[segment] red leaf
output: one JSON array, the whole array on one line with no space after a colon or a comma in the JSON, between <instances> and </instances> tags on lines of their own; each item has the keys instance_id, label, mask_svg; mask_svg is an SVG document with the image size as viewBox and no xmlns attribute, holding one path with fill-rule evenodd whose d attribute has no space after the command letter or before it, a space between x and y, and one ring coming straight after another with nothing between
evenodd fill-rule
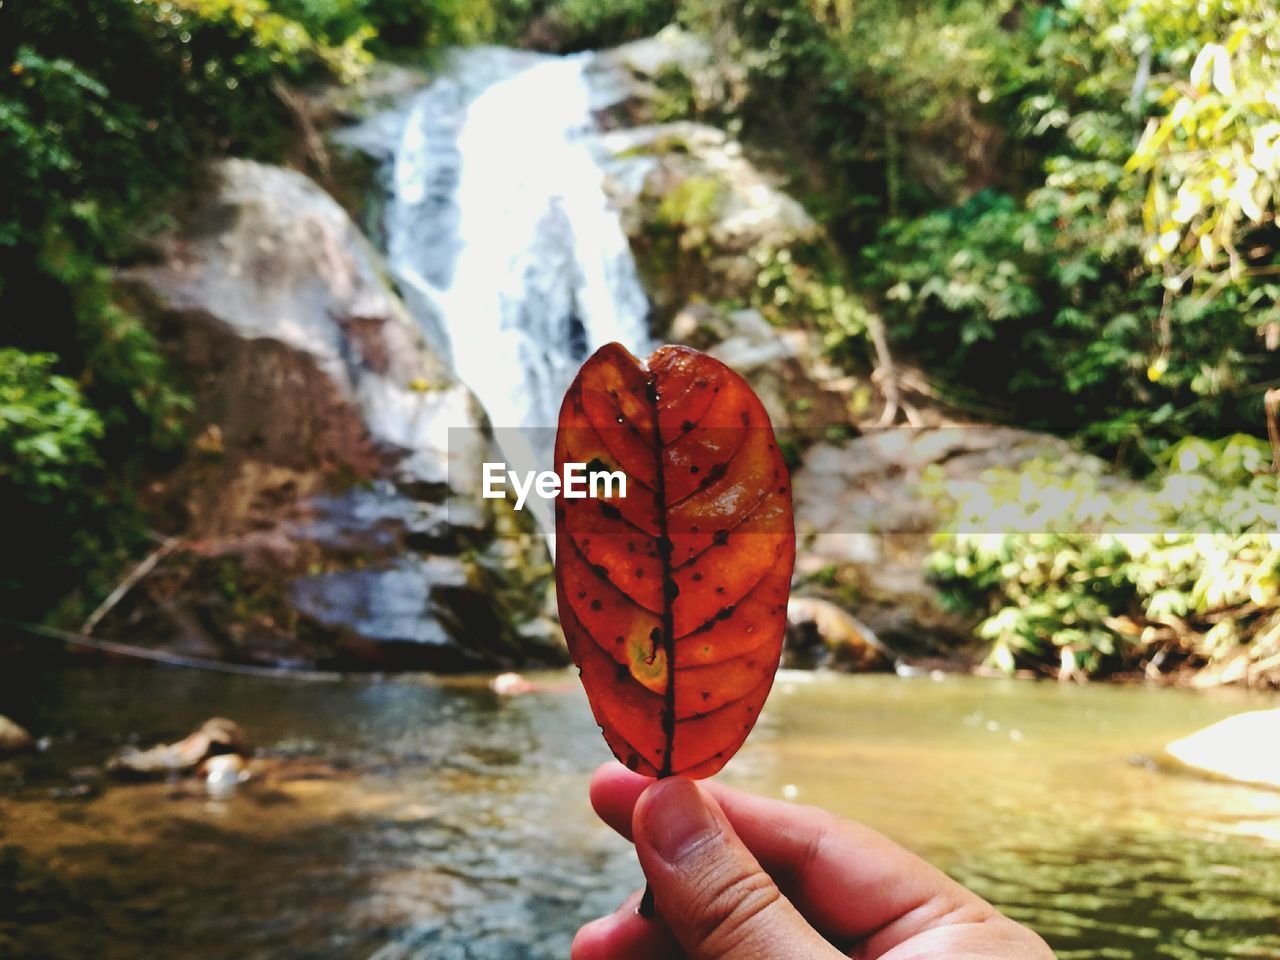
<instances>
[{"instance_id":1,"label":"red leaf","mask_svg":"<svg viewBox=\"0 0 1280 960\"><path fill-rule=\"evenodd\" d=\"M558 474L566 462L626 473L626 497L559 498L556 510L558 603L562 625L596 718L613 753L632 770L651 776L707 777L720 770L746 739L770 690L780 656L795 548L789 478L766 413L746 381L719 361L689 348L666 346L651 355L647 368L618 344L608 344L584 364L562 403L555 453Z\"/></svg>"}]
</instances>

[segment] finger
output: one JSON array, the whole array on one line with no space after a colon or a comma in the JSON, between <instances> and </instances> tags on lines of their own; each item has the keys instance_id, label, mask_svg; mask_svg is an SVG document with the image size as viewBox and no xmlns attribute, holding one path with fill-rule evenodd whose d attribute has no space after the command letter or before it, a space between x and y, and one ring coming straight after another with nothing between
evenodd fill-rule
<instances>
[{"instance_id":1,"label":"finger","mask_svg":"<svg viewBox=\"0 0 1280 960\"><path fill-rule=\"evenodd\" d=\"M636 804L633 825L637 854L651 887L658 912L690 960L818 960L839 957L838 953L807 923L735 833L715 801L692 781L674 776L651 785Z\"/></svg>"},{"instance_id":2,"label":"finger","mask_svg":"<svg viewBox=\"0 0 1280 960\"><path fill-rule=\"evenodd\" d=\"M826 936L840 943L872 937L875 946L882 951L941 922L982 922L998 914L989 905L927 863L870 828L835 817L815 808L762 798L710 782L704 786L719 805L741 839L808 920ZM591 785L591 802L602 819L625 837L632 837L631 822L639 797L653 781L635 774L616 762L598 769Z\"/></svg>"},{"instance_id":3,"label":"finger","mask_svg":"<svg viewBox=\"0 0 1280 960\"><path fill-rule=\"evenodd\" d=\"M612 914L584 925L574 938L571 953L572 960L678 960L679 949L670 932L660 917L644 918L636 912L642 895L637 891L631 896Z\"/></svg>"}]
</instances>

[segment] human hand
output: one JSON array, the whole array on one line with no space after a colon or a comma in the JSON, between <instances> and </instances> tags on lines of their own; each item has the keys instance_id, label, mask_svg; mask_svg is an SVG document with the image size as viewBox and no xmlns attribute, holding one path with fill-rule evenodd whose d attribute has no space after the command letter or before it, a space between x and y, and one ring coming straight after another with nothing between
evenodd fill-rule
<instances>
[{"instance_id":1,"label":"human hand","mask_svg":"<svg viewBox=\"0 0 1280 960\"><path fill-rule=\"evenodd\" d=\"M649 920L637 914L638 892L611 915L584 925L573 942L572 960L819 960L838 957L859 960L1054 960L1045 942L927 863L871 829L813 808L758 797L711 783L702 786L678 777L653 782L612 761L598 769L591 784L591 801L600 818L633 843L655 899L657 916Z\"/></svg>"}]
</instances>

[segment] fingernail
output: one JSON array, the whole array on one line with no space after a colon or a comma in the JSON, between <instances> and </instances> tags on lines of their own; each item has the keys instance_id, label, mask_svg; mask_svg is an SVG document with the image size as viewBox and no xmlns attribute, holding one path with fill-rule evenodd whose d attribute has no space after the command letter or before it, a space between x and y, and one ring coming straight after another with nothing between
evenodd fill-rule
<instances>
[{"instance_id":1,"label":"fingernail","mask_svg":"<svg viewBox=\"0 0 1280 960\"><path fill-rule=\"evenodd\" d=\"M646 811L646 833L651 844L660 856L669 863L678 863L699 846L721 833L720 824L711 813L699 788L691 781L678 777L661 781L650 789L651 796Z\"/></svg>"}]
</instances>

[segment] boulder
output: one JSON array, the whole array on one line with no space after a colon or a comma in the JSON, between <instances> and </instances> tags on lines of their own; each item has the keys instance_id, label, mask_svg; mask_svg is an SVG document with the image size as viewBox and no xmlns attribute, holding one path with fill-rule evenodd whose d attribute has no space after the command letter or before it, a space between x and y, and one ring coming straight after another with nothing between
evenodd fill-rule
<instances>
[{"instance_id":1,"label":"boulder","mask_svg":"<svg viewBox=\"0 0 1280 960\"><path fill-rule=\"evenodd\" d=\"M158 777L195 771L210 758L225 755L235 755L242 758L252 755L252 748L246 732L235 722L225 718L211 718L181 741L144 750L127 748L108 760L107 769L120 776L141 778Z\"/></svg>"},{"instance_id":2,"label":"boulder","mask_svg":"<svg viewBox=\"0 0 1280 960\"><path fill-rule=\"evenodd\" d=\"M622 91L599 119L603 127L632 126L692 117L721 117L732 113L748 94L748 67L729 58L717 57L705 39L671 23L653 36L636 40L602 52L597 57L597 68L608 73Z\"/></svg>"},{"instance_id":3,"label":"boulder","mask_svg":"<svg viewBox=\"0 0 1280 960\"><path fill-rule=\"evenodd\" d=\"M227 489L243 491L233 501L242 509L257 493L279 487L285 472L309 492L335 473L363 479L386 473L444 487L449 483L449 427L482 429L483 416L475 400L431 350L388 283L376 253L337 202L304 175L281 168L233 158L213 165L210 189L177 230L160 241L158 262L122 271L120 285L142 301L171 357L195 389L201 430L218 429L192 482L199 517L215 525L241 519L206 501L224 502ZM197 495L212 488L217 496Z\"/></svg>"},{"instance_id":4,"label":"boulder","mask_svg":"<svg viewBox=\"0 0 1280 960\"><path fill-rule=\"evenodd\" d=\"M811 438L823 436L833 428L850 427L857 412L857 381L832 364L822 353L820 338L814 330L777 328L769 323L757 309L723 311L700 302L686 305L674 318L669 334L672 340L706 351L744 376L763 403L776 430L791 440L806 444Z\"/></svg>"},{"instance_id":5,"label":"boulder","mask_svg":"<svg viewBox=\"0 0 1280 960\"><path fill-rule=\"evenodd\" d=\"M858 672L888 669L891 665L891 655L871 629L833 602L819 598L798 596L790 598L787 611L786 657L789 667L829 667Z\"/></svg>"},{"instance_id":6,"label":"boulder","mask_svg":"<svg viewBox=\"0 0 1280 960\"><path fill-rule=\"evenodd\" d=\"M712 54L709 46L703 39L673 24L663 29L656 35L626 43L607 52L605 56L617 66L625 70L637 81L656 81L664 76L676 73L692 81L696 75L712 66Z\"/></svg>"},{"instance_id":7,"label":"boulder","mask_svg":"<svg viewBox=\"0 0 1280 960\"><path fill-rule=\"evenodd\" d=\"M34 738L22 727L5 716L0 715L0 759L34 751L36 746Z\"/></svg>"},{"instance_id":8,"label":"boulder","mask_svg":"<svg viewBox=\"0 0 1280 960\"><path fill-rule=\"evenodd\" d=\"M185 459L146 487L153 521L183 543L105 619L98 631L129 642L147 636L178 653L273 665L365 669L512 666L564 661L563 646L552 638L540 645L515 642L523 611L495 600L473 569L494 552L525 593L545 590L545 546L539 541L513 559L491 502L479 499L480 466L489 429L478 402L431 347L388 282L379 256L339 204L313 181L294 171L239 159L213 164L208 188L157 246L155 260L120 272L118 293L148 320L179 378L194 394L192 444Z\"/></svg>"},{"instance_id":9,"label":"boulder","mask_svg":"<svg viewBox=\"0 0 1280 960\"><path fill-rule=\"evenodd\" d=\"M1190 769L1209 776L1243 783L1280 788L1280 752L1275 747L1280 741L1280 709L1268 709L1235 715L1169 744L1165 749L1167 756Z\"/></svg>"},{"instance_id":10,"label":"boulder","mask_svg":"<svg viewBox=\"0 0 1280 960\"><path fill-rule=\"evenodd\" d=\"M779 189L773 178L749 161L738 142L722 131L702 123L678 121L612 130L601 137L602 146L613 158L608 167L610 196L619 209L646 289L656 309L655 332L662 336L676 309L691 301L747 301L756 291L763 256L816 240L820 234L814 220L798 202Z\"/></svg>"},{"instance_id":11,"label":"boulder","mask_svg":"<svg viewBox=\"0 0 1280 960\"><path fill-rule=\"evenodd\" d=\"M792 472L798 543L797 576L799 592L833 599L869 627L891 651L911 658L971 641L974 622L946 609L937 590L926 575L925 560L944 521L945 502L951 497L986 483L985 472L994 467L1015 468L1033 458L1059 459L1081 457L1063 440L1047 435L1000 426L958 425L920 429L899 428L870 432L842 443L820 442L806 451L801 465Z\"/></svg>"}]
</instances>

